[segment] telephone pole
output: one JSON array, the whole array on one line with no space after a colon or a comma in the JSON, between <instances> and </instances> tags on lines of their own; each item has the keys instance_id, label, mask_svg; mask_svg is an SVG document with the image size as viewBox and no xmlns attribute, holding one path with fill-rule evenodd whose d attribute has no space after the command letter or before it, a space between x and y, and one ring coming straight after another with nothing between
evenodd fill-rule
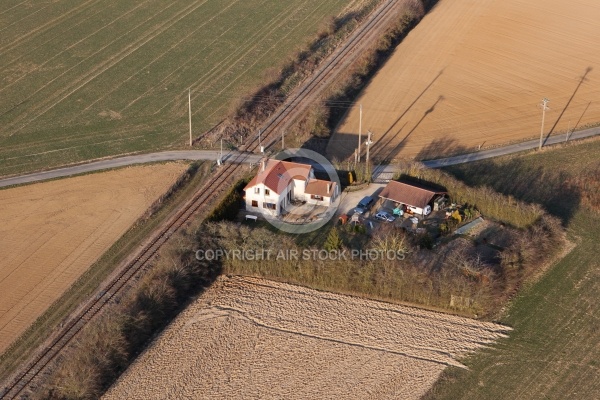
<instances>
[{"instance_id":1,"label":"telephone pole","mask_svg":"<svg viewBox=\"0 0 600 400\"><path fill-rule=\"evenodd\" d=\"M371 177L370 177L369 158L369 153L370 145L372 144L371 137L372 134L371 131L368 131L368 136L367 140L365 144L367 146L366 155L366 168L368 180L370 183Z\"/></svg>"},{"instance_id":2,"label":"telephone pole","mask_svg":"<svg viewBox=\"0 0 600 400\"><path fill-rule=\"evenodd\" d=\"M261 130L259 127L258 132L259 148L259 152L263 153L263 150L261 142Z\"/></svg>"},{"instance_id":3,"label":"telephone pole","mask_svg":"<svg viewBox=\"0 0 600 400\"><path fill-rule=\"evenodd\" d=\"M282 131L281 140L282 152L285 148L285 144L284 139L285 131Z\"/></svg>"},{"instance_id":4,"label":"telephone pole","mask_svg":"<svg viewBox=\"0 0 600 400\"><path fill-rule=\"evenodd\" d=\"M192 146L192 122L191 103L191 88L189 88L188 91L188 98L189 118L189 144L191 148Z\"/></svg>"},{"instance_id":5,"label":"telephone pole","mask_svg":"<svg viewBox=\"0 0 600 400\"><path fill-rule=\"evenodd\" d=\"M542 109L542 120L540 137L539 150L541 150L542 146L542 142L544 130L545 112L550 109L547 106L548 101L549 103L549 99L543 97L541 105Z\"/></svg>"},{"instance_id":6,"label":"telephone pole","mask_svg":"<svg viewBox=\"0 0 600 400\"><path fill-rule=\"evenodd\" d=\"M362 124L362 102L359 106L359 128L358 145L358 149L357 162L360 162L361 156L361 144Z\"/></svg>"}]
</instances>

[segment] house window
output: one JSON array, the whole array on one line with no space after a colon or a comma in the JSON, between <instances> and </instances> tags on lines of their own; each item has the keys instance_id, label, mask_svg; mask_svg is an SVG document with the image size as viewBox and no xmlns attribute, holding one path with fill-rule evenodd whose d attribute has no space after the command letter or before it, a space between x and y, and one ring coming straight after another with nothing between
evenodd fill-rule
<instances>
[{"instance_id":1,"label":"house window","mask_svg":"<svg viewBox=\"0 0 600 400\"><path fill-rule=\"evenodd\" d=\"M270 190L269 189L265 189L265 194L266 196L270 195Z\"/></svg>"},{"instance_id":2,"label":"house window","mask_svg":"<svg viewBox=\"0 0 600 400\"><path fill-rule=\"evenodd\" d=\"M256 194L260 194L260 189L259 187L255 187L254 192Z\"/></svg>"},{"instance_id":3,"label":"house window","mask_svg":"<svg viewBox=\"0 0 600 400\"><path fill-rule=\"evenodd\" d=\"M263 208L269 209L272 210L276 210L276 204L272 203L270 203L264 202L263 204Z\"/></svg>"},{"instance_id":4,"label":"house window","mask_svg":"<svg viewBox=\"0 0 600 400\"><path fill-rule=\"evenodd\" d=\"M311 195L311 199L318 200L323 200L323 197L319 195Z\"/></svg>"},{"instance_id":5,"label":"house window","mask_svg":"<svg viewBox=\"0 0 600 400\"><path fill-rule=\"evenodd\" d=\"M252 200L252 207L258 207L258 202L256 200Z\"/></svg>"}]
</instances>

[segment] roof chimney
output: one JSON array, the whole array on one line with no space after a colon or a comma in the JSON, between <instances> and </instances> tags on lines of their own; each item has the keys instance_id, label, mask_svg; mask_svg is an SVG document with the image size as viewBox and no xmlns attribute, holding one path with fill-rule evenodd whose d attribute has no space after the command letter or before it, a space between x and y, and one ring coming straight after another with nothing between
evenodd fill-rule
<instances>
[{"instance_id":1,"label":"roof chimney","mask_svg":"<svg viewBox=\"0 0 600 400\"><path fill-rule=\"evenodd\" d=\"M264 157L261 161L261 172L264 172L266 168L266 163L267 161Z\"/></svg>"}]
</instances>

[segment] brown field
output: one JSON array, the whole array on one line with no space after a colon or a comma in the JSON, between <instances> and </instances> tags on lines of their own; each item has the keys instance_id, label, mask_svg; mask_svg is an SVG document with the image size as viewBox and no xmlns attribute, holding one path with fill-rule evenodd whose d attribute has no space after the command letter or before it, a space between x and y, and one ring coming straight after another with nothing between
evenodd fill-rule
<instances>
[{"instance_id":1,"label":"brown field","mask_svg":"<svg viewBox=\"0 0 600 400\"><path fill-rule=\"evenodd\" d=\"M186 164L173 163L162 165L140 166L19 187L0 191L0 255L0 349L1 353L101 255L142 215L155 200L169 188L186 168Z\"/></svg>"},{"instance_id":2,"label":"brown field","mask_svg":"<svg viewBox=\"0 0 600 400\"><path fill-rule=\"evenodd\" d=\"M543 97L550 99L543 135L579 128L600 121L600 46L600 2L593 0L548 0L541 2L518 0L440 0L438 4L404 40L358 98L356 104L341 122L329 145L329 153L339 158L350 156L356 147L359 124L358 103L363 104L363 135L368 129L374 133L374 142L371 154L375 159L434 158L439 156L531 138L539 138L542 115L540 104Z\"/></svg>"},{"instance_id":3,"label":"brown field","mask_svg":"<svg viewBox=\"0 0 600 400\"><path fill-rule=\"evenodd\" d=\"M105 399L224 398L233 399L264 398L307 399L311 398L404 399L419 398L435 381L447 365L461 366L457 358L504 337L508 327L413 308L318 291L301 287L254 278L234 277L221 277L209 290L186 309L137 360L105 395Z\"/></svg>"}]
</instances>

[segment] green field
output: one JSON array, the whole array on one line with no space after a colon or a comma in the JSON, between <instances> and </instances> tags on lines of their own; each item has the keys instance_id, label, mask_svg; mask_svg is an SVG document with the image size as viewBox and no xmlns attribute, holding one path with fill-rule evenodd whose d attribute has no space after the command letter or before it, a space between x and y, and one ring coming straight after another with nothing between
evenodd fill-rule
<instances>
[{"instance_id":1,"label":"green field","mask_svg":"<svg viewBox=\"0 0 600 400\"><path fill-rule=\"evenodd\" d=\"M599 176L594 177L579 190L568 185L569 180L600 164L600 141L592 141L557 150L454 167L450 170L469 183L482 184L486 183L500 191L522 198L538 201L562 219L568 230L568 236L575 246L569 254L559 262L535 284L525 290L516 298L501 322L514 327L509 337L495 346L477 354L464 361L470 370L448 369L426 399L600 399L600 303L597 298L600 291L600 214L591 212L582 201L586 190L598 197Z\"/></svg>"},{"instance_id":2,"label":"green field","mask_svg":"<svg viewBox=\"0 0 600 400\"><path fill-rule=\"evenodd\" d=\"M191 87L194 134L199 135L222 120L233 101L261 83L268 68L280 66L313 38L328 16L337 16L350 1L340 0L154 0L134 1L89 0L38 2L18 0L0 1L0 176L35 170L118 154L184 146L188 142L187 91Z\"/></svg>"}]
</instances>

